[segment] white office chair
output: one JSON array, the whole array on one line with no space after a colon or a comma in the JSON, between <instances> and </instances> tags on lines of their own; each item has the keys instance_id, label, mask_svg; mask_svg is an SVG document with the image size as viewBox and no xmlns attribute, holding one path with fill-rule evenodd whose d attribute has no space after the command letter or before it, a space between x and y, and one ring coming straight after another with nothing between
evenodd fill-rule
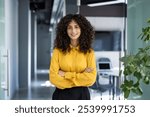
<instances>
[{"instance_id":1,"label":"white office chair","mask_svg":"<svg viewBox=\"0 0 150 117\"><path fill-rule=\"evenodd\" d=\"M97 61L97 76L96 81L93 86L89 87L100 92L101 96L101 100L102 100L103 94L104 92L109 91L109 97L110 95L109 99L111 99L112 91L114 87L111 77L108 77L110 76L106 73L111 72L112 65L110 60L109 58L101 57L103 58L99 58Z\"/></svg>"}]
</instances>

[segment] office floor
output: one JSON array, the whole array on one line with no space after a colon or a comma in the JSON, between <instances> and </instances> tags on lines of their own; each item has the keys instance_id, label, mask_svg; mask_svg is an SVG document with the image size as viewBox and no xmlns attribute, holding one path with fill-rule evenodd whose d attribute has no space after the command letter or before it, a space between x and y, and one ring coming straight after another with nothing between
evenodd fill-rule
<instances>
[{"instance_id":1,"label":"office floor","mask_svg":"<svg viewBox=\"0 0 150 117\"><path fill-rule=\"evenodd\" d=\"M48 78L49 80L48 75L42 74L44 75L39 75L35 78L32 80L31 85L28 89L20 89L17 91L16 92L12 99L13 100L50 100L52 96L53 92L55 88L55 87L50 84L48 80Z\"/></svg>"},{"instance_id":2,"label":"office floor","mask_svg":"<svg viewBox=\"0 0 150 117\"><path fill-rule=\"evenodd\" d=\"M55 89L55 87L51 84L50 84L49 80L48 75L42 74L44 75L39 75L35 78L34 79L31 83L31 87L30 87L27 89L21 89L17 91L16 92L12 99L13 100L50 100L52 99L52 95ZM90 93L91 95L91 99L94 100L108 100L117 99L121 99L119 95L119 97L112 97L112 93L111 91L111 95L109 91L106 91L102 93L100 91L89 88Z\"/></svg>"}]
</instances>

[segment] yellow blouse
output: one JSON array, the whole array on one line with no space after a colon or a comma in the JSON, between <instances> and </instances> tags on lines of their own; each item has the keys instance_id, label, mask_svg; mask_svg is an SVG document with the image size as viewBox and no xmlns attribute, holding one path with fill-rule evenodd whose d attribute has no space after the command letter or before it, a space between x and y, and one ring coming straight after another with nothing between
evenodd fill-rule
<instances>
[{"instance_id":1,"label":"yellow blouse","mask_svg":"<svg viewBox=\"0 0 150 117\"><path fill-rule=\"evenodd\" d=\"M57 88L62 89L74 87L81 86L89 86L93 85L96 79L96 65L94 51L92 50L89 54L89 52L86 54L79 52L79 48L78 47L74 48L72 47L70 52L66 53L68 54L63 54L60 50L55 48L53 51L53 55L52 55L49 73L50 82L56 86ZM94 70L92 72L88 73L89 72L84 72L85 68L86 68L89 67L94 68ZM63 77L58 74L58 71L61 70L65 72L65 76Z\"/></svg>"}]
</instances>

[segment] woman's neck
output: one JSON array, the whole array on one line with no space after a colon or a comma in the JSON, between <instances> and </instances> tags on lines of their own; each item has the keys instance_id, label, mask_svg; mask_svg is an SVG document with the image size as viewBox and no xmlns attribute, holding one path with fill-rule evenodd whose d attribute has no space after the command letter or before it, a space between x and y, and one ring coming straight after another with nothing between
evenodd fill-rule
<instances>
[{"instance_id":1,"label":"woman's neck","mask_svg":"<svg viewBox=\"0 0 150 117\"><path fill-rule=\"evenodd\" d=\"M78 41L74 40L75 41L71 41L71 45L74 47L77 47L78 45Z\"/></svg>"}]
</instances>

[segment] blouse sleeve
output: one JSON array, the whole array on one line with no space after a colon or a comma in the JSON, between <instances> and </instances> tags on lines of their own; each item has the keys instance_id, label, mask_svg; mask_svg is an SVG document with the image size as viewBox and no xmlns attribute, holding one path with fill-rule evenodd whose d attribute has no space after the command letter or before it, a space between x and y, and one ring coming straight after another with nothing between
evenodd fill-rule
<instances>
[{"instance_id":1,"label":"blouse sleeve","mask_svg":"<svg viewBox=\"0 0 150 117\"><path fill-rule=\"evenodd\" d=\"M58 62L59 58L58 60L59 56L59 51L56 49L54 49L53 54L51 60L50 68L49 72L49 76L50 82L56 86L57 88L61 89L70 88L74 86L74 83L73 82L69 80L64 78L65 77L61 77L58 73L59 69L59 63Z\"/></svg>"},{"instance_id":2,"label":"blouse sleeve","mask_svg":"<svg viewBox=\"0 0 150 117\"><path fill-rule=\"evenodd\" d=\"M97 75L96 68L96 63L94 51L90 51L92 52L87 56L87 67L95 68L94 69L93 71L88 73L88 72L77 73L75 72L66 72L65 75L65 79L68 79L72 81L75 85L76 86L90 86L94 84L96 80L96 73Z\"/></svg>"}]
</instances>

